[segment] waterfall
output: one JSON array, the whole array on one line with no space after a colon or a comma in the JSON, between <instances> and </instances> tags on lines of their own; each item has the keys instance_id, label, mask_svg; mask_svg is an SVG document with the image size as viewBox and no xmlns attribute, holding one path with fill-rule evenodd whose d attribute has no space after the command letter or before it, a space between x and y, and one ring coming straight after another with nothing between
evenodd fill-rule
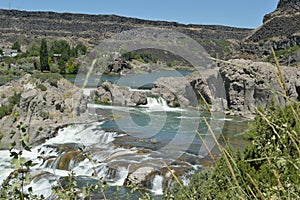
<instances>
[{"instance_id":1,"label":"waterfall","mask_svg":"<svg viewBox=\"0 0 300 200\"><path fill-rule=\"evenodd\" d=\"M152 97L147 97L147 103L148 101L147 105L143 106L148 108L152 111L165 111L170 109L170 108L165 100L161 97L156 98Z\"/></svg>"},{"instance_id":2,"label":"waterfall","mask_svg":"<svg viewBox=\"0 0 300 200\"><path fill-rule=\"evenodd\" d=\"M99 136L99 143L102 144L107 144L115 140L115 138L117 135L117 133L111 132L101 132Z\"/></svg>"},{"instance_id":3,"label":"waterfall","mask_svg":"<svg viewBox=\"0 0 300 200\"><path fill-rule=\"evenodd\" d=\"M152 188L152 192L157 195L162 195L163 193L163 177L159 175L155 175L154 180L153 178Z\"/></svg>"},{"instance_id":4,"label":"waterfall","mask_svg":"<svg viewBox=\"0 0 300 200\"><path fill-rule=\"evenodd\" d=\"M127 168L123 167L118 167L117 172L115 178L115 182L110 185L117 186L123 186L124 183L128 175L129 171Z\"/></svg>"}]
</instances>

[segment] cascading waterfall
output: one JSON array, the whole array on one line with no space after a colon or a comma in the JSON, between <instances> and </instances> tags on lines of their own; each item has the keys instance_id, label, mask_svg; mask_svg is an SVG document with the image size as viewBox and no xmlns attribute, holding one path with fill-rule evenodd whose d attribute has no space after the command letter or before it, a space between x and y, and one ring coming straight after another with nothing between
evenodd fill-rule
<instances>
[{"instance_id":1,"label":"cascading waterfall","mask_svg":"<svg viewBox=\"0 0 300 200\"><path fill-rule=\"evenodd\" d=\"M181 120L188 119L192 119L196 116L190 111L177 108L172 108L168 106L166 101L161 97L147 97L148 104L137 108L131 108L111 106L109 107L103 105L100 109L116 109L122 118L114 120L121 120L128 117L130 113L132 118L146 121L149 120L148 114L152 112L156 120L163 114L159 111L165 111L168 118L164 127L154 138L144 138L140 139L141 133L138 131L124 133L110 132L104 130L110 130L119 131L118 127L110 120L104 122L91 124L73 125L59 130L57 136L48 140L43 144L37 147L33 148L31 152L23 151L23 155L27 160L31 160L36 164L32 169L34 172L34 178L30 185L37 194L43 194L47 199L51 194L51 186L57 184L57 181L62 177L68 176L71 169L77 177L82 177L93 180L96 177L107 182L113 186L123 186L128 179L136 181L136 184L142 184L145 180L147 181L146 188L156 195L163 195L163 188L168 186L172 182L172 177L170 173L166 173L161 169L165 166L161 161L165 159L170 163L176 163L172 166L181 173L196 170L195 165L200 157L199 155L186 153L181 157L179 161L170 156L175 151L181 151L181 146L176 146L168 152L167 151L159 152L156 149L168 142L176 135ZM9 153L6 149L0 152L0 184L7 175L12 171L10 161ZM182 132L183 144L193 131L189 126L185 126ZM191 146L192 152L197 152L200 142L194 140L195 144ZM90 159L84 157L82 153L78 151L78 147L84 147L83 153L88 153ZM186 185L188 182L188 177L182 179ZM184 110L184 115L178 113ZM64 164L61 163L64 156ZM149 130L152 134L153 129ZM193 163L189 163L192 159ZM132 178L136 176L137 179Z\"/></svg>"},{"instance_id":2,"label":"cascading waterfall","mask_svg":"<svg viewBox=\"0 0 300 200\"><path fill-rule=\"evenodd\" d=\"M163 193L163 177L160 175L155 175L153 179L152 188L152 192L157 195L162 195Z\"/></svg>"}]
</instances>

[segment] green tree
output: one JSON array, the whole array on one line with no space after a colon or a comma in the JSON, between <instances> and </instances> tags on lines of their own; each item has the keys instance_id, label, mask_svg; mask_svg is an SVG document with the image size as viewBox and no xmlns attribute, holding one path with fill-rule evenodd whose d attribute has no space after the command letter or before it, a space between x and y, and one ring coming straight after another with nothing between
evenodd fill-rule
<instances>
[{"instance_id":1,"label":"green tree","mask_svg":"<svg viewBox=\"0 0 300 200\"><path fill-rule=\"evenodd\" d=\"M3 51L4 50L0 49L0 55L3 55Z\"/></svg>"},{"instance_id":2,"label":"green tree","mask_svg":"<svg viewBox=\"0 0 300 200\"><path fill-rule=\"evenodd\" d=\"M68 60L66 67L66 72L69 74L76 74L78 72L79 68L78 64L76 64L74 58L72 58Z\"/></svg>"},{"instance_id":3,"label":"green tree","mask_svg":"<svg viewBox=\"0 0 300 200\"><path fill-rule=\"evenodd\" d=\"M38 42L34 41L33 41L28 45L26 53L28 56L39 56L40 48L40 44Z\"/></svg>"},{"instance_id":4,"label":"green tree","mask_svg":"<svg viewBox=\"0 0 300 200\"><path fill-rule=\"evenodd\" d=\"M87 51L87 47L86 46L82 44L79 44L76 46L77 56L80 55L86 55Z\"/></svg>"},{"instance_id":5,"label":"green tree","mask_svg":"<svg viewBox=\"0 0 300 200\"><path fill-rule=\"evenodd\" d=\"M11 49L16 50L19 52L21 52L21 46L19 42L17 41L16 40L13 44Z\"/></svg>"},{"instance_id":6,"label":"green tree","mask_svg":"<svg viewBox=\"0 0 300 200\"><path fill-rule=\"evenodd\" d=\"M64 74L66 71L66 64L70 57L71 51L70 45L69 45L68 41L64 40L57 40L55 41L54 41L51 47L50 51L50 55L56 54L60 54L61 55L58 61L58 64L60 68L60 73Z\"/></svg>"},{"instance_id":7,"label":"green tree","mask_svg":"<svg viewBox=\"0 0 300 200\"><path fill-rule=\"evenodd\" d=\"M40 49L40 59L41 71L42 73L45 69L46 70L50 71L50 68L48 62L48 55L47 42L45 38L44 39L43 37L42 42Z\"/></svg>"}]
</instances>

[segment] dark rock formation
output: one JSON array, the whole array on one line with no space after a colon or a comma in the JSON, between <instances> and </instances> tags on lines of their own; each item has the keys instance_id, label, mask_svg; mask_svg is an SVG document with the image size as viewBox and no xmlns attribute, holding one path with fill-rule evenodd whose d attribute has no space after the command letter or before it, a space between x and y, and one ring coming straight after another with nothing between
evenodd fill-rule
<instances>
[{"instance_id":1,"label":"dark rock formation","mask_svg":"<svg viewBox=\"0 0 300 200\"><path fill-rule=\"evenodd\" d=\"M263 21L264 23L269 20L273 18L279 16L284 14L282 13L288 14L292 14L300 11L300 2L297 0L280 0L277 6L277 9L273 12L264 16L264 20Z\"/></svg>"},{"instance_id":2,"label":"dark rock formation","mask_svg":"<svg viewBox=\"0 0 300 200\"><path fill-rule=\"evenodd\" d=\"M246 38L242 42L240 46L240 53L242 58L246 58L260 60L264 59L271 54L271 47L275 50L283 50L292 47L296 45L300 46L300 1L296 0L280 0L278 4L277 9L273 12L265 16L263 21L263 25L255 30ZM286 56L286 58L281 60L281 64L289 63L289 56Z\"/></svg>"},{"instance_id":3,"label":"dark rock formation","mask_svg":"<svg viewBox=\"0 0 300 200\"><path fill-rule=\"evenodd\" d=\"M124 74L129 73L132 67L131 67L129 63L122 59L115 59L114 61L107 66L107 73L115 73L119 74L120 73Z\"/></svg>"},{"instance_id":4,"label":"dark rock formation","mask_svg":"<svg viewBox=\"0 0 300 200\"><path fill-rule=\"evenodd\" d=\"M0 9L0 33L1 37L0 42L3 45L10 45L18 39L22 40L22 45L26 46L28 44L34 39L39 39L44 37L56 39L57 38L64 38L73 43L77 43L82 42L86 45L93 47L99 44L103 39L108 38L115 34L128 30L146 27L156 27L172 29L183 33L195 39L208 40L226 40L231 39L240 40L247 36L250 33L251 29L227 27L226 26L208 25L187 25L174 22L154 21L122 17L114 15L98 15L76 14L66 13L44 12L29 12L14 10L6 10ZM211 51L214 52L214 47L213 45Z\"/></svg>"},{"instance_id":5,"label":"dark rock formation","mask_svg":"<svg viewBox=\"0 0 300 200\"><path fill-rule=\"evenodd\" d=\"M265 16L263 22L264 22L263 26L258 28L247 40L257 42L266 39L271 39L275 37L282 37L286 38L291 37L295 34L299 33L300 31L300 2L297 0L280 0L278 4L277 9L273 12Z\"/></svg>"}]
</instances>

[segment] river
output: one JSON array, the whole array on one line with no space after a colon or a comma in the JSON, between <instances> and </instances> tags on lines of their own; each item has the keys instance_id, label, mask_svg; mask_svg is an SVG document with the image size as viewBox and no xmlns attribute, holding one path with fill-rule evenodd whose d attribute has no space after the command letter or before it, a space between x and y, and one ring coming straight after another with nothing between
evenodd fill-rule
<instances>
[{"instance_id":1,"label":"river","mask_svg":"<svg viewBox=\"0 0 300 200\"><path fill-rule=\"evenodd\" d=\"M247 143L240 135L247 127L249 121L243 118L227 117L223 115L212 115L208 112L189 109L175 108L170 108L162 98L148 97L148 105L135 108L89 104L88 106L93 115L97 115L101 121L90 124L84 124L72 125L59 130L57 136L48 140L43 144L33 148L31 152L24 151L23 156L28 160L32 160L34 164L31 170L32 181L27 187L32 186L35 193L49 198L53 197L51 189L53 185L58 185L61 177L68 176L69 172L74 172L76 181L80 187L87 183L98 184L104 182L111 186L105 190L106 198L115 199L116 195L119 199L138 199L143 194L143 190L131 193L129 189L123 186L130 184L145 188L156 199L160 199L162 194L171 184L173 180L172 174L175 174L187 183L190 175L208 165L212 162L202 141L196 131L207 141L212 154L219 154L218 150L206 124L216 120L218 126L212 126L212 130L217 133L222 131L223 137L217 136L220 143L225 146L228 142L236 148L243 148ZM3 149L0 153L0 184L13 170L10 163L9 151ZM95 191L93 199L103 199L103 194ZM109 80L116 81L119 77L112 76Z\"/></svg>"}]
</instances>

